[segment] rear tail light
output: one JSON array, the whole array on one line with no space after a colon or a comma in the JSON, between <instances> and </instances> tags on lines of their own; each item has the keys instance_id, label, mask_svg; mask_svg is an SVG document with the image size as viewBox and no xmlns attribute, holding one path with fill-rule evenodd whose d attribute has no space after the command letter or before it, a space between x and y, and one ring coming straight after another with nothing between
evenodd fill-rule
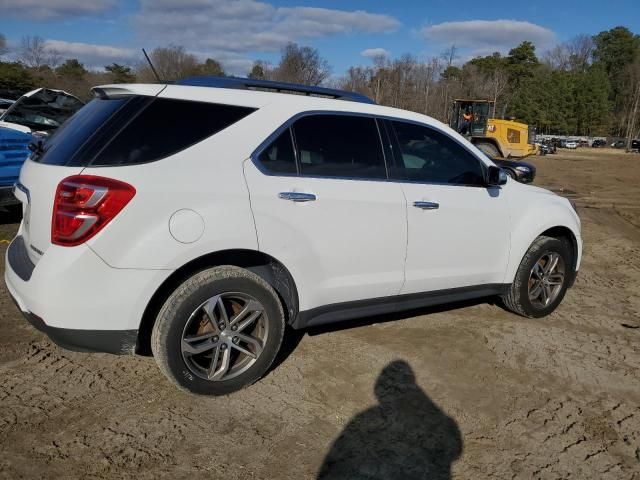
<instances>
[{"instance_id":1,"label":"rear tail light","mask_svg":"<svg viewBox=\"0 0 640 480\"><path fill-rule=\"evenodd\" d=\"M87 175L76 175L64 179L59 184L56 191L53 210L51 240L53 244L65 246L74 246L86 242L108 224L128 203L134 196L136 192L134 187L126 183L109 178Z\"/></svg>"}]
</instances>

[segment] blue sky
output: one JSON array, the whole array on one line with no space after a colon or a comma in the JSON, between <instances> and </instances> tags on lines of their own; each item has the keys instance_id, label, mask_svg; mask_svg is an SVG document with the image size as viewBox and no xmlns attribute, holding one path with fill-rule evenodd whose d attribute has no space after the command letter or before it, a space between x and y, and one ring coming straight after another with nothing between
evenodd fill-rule
<instances>
[{"instance_id":1,"label":"blue sky","mask_svg":"<svg viewBox=\"0 0 640 480\"><path fill-rule=\"evenodd\" d=\"M640 34L640 0L619 0L609 3L593 0L569 0L517 2L510 0L469 1L435 0L416 1L346 0L341 1L245 0L0 0L0 31L15 48L24 35L39 35L47 41L48 48L56 50L64 57L77 57L89 67L98 68L114 61L133 64L140 60L140 49L173 44L180 45L202 58L209 56L221 60L228 71L237 74L245 74L254 59L277 60L281 47L291 41L316 47L332 66L333 74L340 75L351 65L370 63L372 54L386 52L393 58L408 52L423 60L438 55L453 44L458 48L459 62L476 55L500 51L504 53L523 40L533 40L540 53L579 34L593 34L622 24Z\"/></svg>"}]
</instances>

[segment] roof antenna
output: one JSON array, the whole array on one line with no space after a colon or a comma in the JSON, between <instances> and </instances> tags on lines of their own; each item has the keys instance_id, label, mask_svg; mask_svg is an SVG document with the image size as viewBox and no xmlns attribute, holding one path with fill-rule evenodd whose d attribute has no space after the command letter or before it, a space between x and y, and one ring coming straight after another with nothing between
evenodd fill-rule
<instances>
[{"instance_id":1,"label":"roof antenna","mask_svg":"<svg viewBox=\"0 0 640 480\"><path fill-rule=\"evenodd\" d=\"M146 59L150 66L152 71L156 78L159 84L160 83L167 83L162 81L154 67L145 49L143 48L142 47L142 51Z\"/></svg>"}]
</instances>

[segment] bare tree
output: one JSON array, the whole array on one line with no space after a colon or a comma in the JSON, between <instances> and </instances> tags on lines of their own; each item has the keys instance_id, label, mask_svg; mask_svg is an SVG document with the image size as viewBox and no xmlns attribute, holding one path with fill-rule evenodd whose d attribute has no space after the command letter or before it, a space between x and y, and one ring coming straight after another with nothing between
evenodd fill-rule
<instances>
[{"instance_id":1,"label":"bare tree","mask_svg":"<svg viewBox=\"0 0 640 480\"><path fill-rule=\"evenodd\" d=\"M273 72L273 75L276 80L293 82L309 85L319 85L329 77L330 71L330 67L326 59L322 58L316 49L309 47L301 47L293 43L291 43L282 49L282 55L279 63Z\"/></svg>"},{"instance_id":2,"label":"bare tree","mask_svg":"<svg viewBox=\"0 0 640 480\"><path fill-rule=\"evenodd\" d=\"M569 58L569 54L566 47L566 44L558 44L550 50L545 53L543 57L543 60L550 68L558 70L568 70L570 63Z\"/></svg>"},{"instance_id":3,"label":"bare tree","mask_svg":"<svg viewBox=\"0 0 640 480\"><path fill-rule=\"evenodd\" d=\"M49 54L47 51L44 39L39 36L24 36L21 41L19 52L19 59L25 64L33 68L38 68L47 64L49 58Z\"/></svg>"},{"instance_id":4,"label":"bare tree","mask_svg":"<svg viewBox=\"0 0 640 480\"><path fill-rule=\"evenodd\" d=\"M4 56L5 55L9 52L9 48L8 48L5 35L0 33L0 57Z\"/></svg>"},{"instance_id":5,"label":"bare tree","mask_svg":"<svg viewBox=\"0 0 640 480\"><path fill-rule=\"evenodd\" d=\"M433 88L434 83L441 71L441 67L440 60L436 57L432 57L429 62L423 65L424 91L424 113L428 115L430 104L430 94Z\"/></svg>"},{"instance_id":6,"label":"bare tree","mask_svg":"<svg viewBox=\"0 0 640 480\"><path fill-rule=\"evenodd\" d=\"M569 62L571 69L575 70L584 71L591 62L592 56L595 46L594 41L592 36L582 34L575 37L566 43L566 49L569 55Z\"/></svg>"},{"instance_id":7,"label":"bare tree","mask_svg":"<svg viewBox=\"0 0 640 480\"><path fill-rule=\"evenodd\" d=\"M186 52L185 48L181 46L171 45L167 47L159 47L153 50L150 54L150 58L158 74L163 81L173 81L193 75L200 74L200 65L195 55ZM144 82L151 82L156 81L155 75L147 63L141 63L137 69L137 74L139 79Z\"/></svg>"},{"instance_id":8,"label":"bare tree","mask_svg":"<svg viewBox=\"0 0 640 480\"><path fill-rule=\"evenodd\" d=\"M54 49L47 49L46 65L54 69L61 65L63 58L61 54L58 50Z\"/></svg>"},{"instance_id":9,"label":"bare tree","mask_svg":"<svg viewBox=\"0 0 640 480\"><path fill-rule=\"evenodd\" d=\"M452 45L451 47L446 50L441 54L441 58L446 61L447 67L448 67L452 66L453 62L458 58L457 52L458 50L456 46Z\"/></svg>"},{"instance_id":10,"label":"bare tree","mask_svg":"<svg viewBox=\"0 0 640 480\"><path fill-rule=\"evenodd\" d=\"M631 83L632 87L631 91L633 92L630 101L629 113L627 117L626 142L626 148L627 152L630 151L632 140L636 131L636 123L638 119L638 115L640 110L640 59L637 59L633 64L629 66Z\"/></svg>"},{"instance_id":11,"label":"bare tree","mask_svg":"<svg viewBox=\"0 0 640 480\"><path fill-rule=\"evenodd\" d=\"M496 110L498 103L498 101L507 88L509 82L509 78L508 74L504 69L500 68L495 68L490 74L488 78L488 83L489 83L493 100L493 108L492 117L496 119Z\"/></svg>"},{"instance_id":12,"label":"bare tree","mask_svg":"<svg viewBox=\"0 0 640 480\"><path fill-rule=\"evenodd\" d=\"M592 37L587 35L578 35L567 42L557 45L552 49L545 53L544 60L551 68L565 71L570 70L581 71L585 71L591 62L594 47L594 42Z\"/></svg>"}]
</instances>

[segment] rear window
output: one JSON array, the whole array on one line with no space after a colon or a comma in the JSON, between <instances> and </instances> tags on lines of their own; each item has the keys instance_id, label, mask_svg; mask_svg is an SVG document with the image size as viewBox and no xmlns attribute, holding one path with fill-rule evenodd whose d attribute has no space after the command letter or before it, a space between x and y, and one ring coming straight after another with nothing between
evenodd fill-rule
<instances>
[{"instance_id":1,"label":"rear window","mask_svg":"<svg viewBox=\"0 0 640 480\"><path fill-rule=\"evenodd\" d=\"M34 155L33 159L45 164L79 166L109 166L138 164L156 161L174 154L211 136L252 113L255 109L244 107L152 97L130 96L111 99L95 99L84 107L68 121L45 143L42 153Z\"/></svg>"}]
</instances>

